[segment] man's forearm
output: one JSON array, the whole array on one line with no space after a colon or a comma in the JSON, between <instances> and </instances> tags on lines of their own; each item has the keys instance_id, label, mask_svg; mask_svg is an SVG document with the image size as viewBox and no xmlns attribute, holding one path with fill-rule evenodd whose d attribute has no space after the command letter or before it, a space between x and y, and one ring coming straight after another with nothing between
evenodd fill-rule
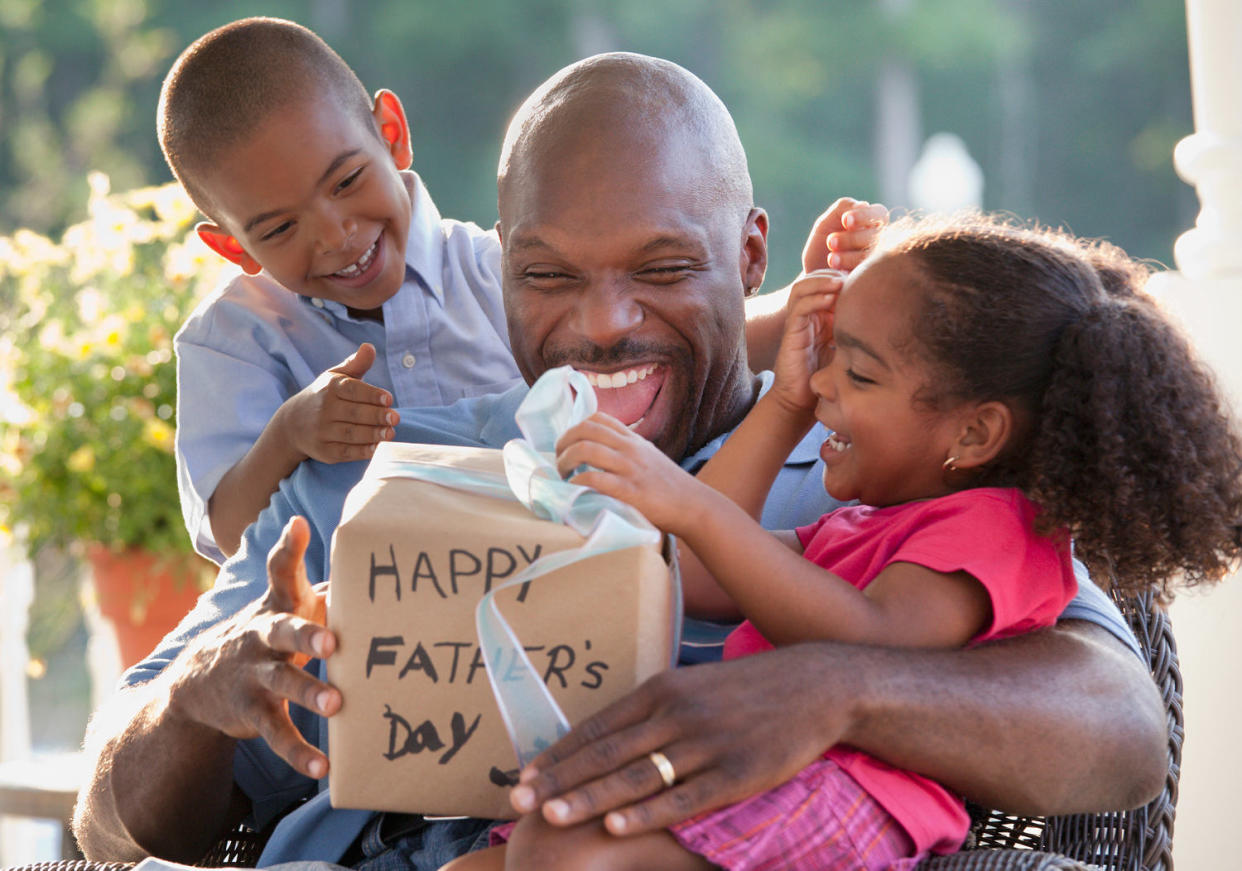
<instances>
[{"instance_id":1,"label":"man's forearm","mask_svg":"<svg viewBox=\"0 0 1242 871\"><path fill-rule=\"evenodd\" d=\"M149 855L190 863L199 859L231 822L230 804L233 798L232 760L236 742L222 733L178 717L170 710L167 674L146 685L124 691L95 716L88 733L87 749L94 762L91 780L82 787L75 813L74 832L87 859L111 861L134 861Z\"/></svg>"},{"instance_id":2,"label":"man's forearm","mask_svg":"<svg viewBox=\"0 0 1242 871\"><path fill-rule=\"evenodd\" d=\"M1160 790L1167 770L1167 729L1160 696L1145 666L1105 630L1080 621L1064 621L1055 628L965 651L925 652L867 650L858 665L866 671L865 694L843 740L898 766L924 774L982 805L1014 813L1048 815L1140 807Z\"/></svg>"}]
</instances>

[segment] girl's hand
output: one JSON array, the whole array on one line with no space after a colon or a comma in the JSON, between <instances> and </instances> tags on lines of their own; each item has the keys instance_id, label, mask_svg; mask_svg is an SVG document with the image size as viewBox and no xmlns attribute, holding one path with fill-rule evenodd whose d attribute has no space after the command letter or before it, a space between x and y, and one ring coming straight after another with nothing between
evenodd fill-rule
<instances>
[{"instance_id":1,"label":"girl's hand","mask_svg":"<svg viewBox=\"0 0 1242 871\"><path fill-rule=\"evenodd\" d=\"M829 363L832 351L832 314L844 281L844 274L833 270L819 270L800 277L791 287L785 329L774 368L775 381L771 391L772 397L792 414L803 415L813 411L817 400L809 385L811 374Z\"/></svg>"},{"instance_id":2,"label":"girl's hand","mask_svg":"<svg viewBox=\"0 0 1242 871\"><path fill-rule=\"evenodd\" d=\"M690 521L688 503L697 489L703 486L646 439L630 430L618 420L601 412L574 426L561 437L556 446L558 471L564 477L583 464L592 467L569 478L571 483L588 486L634 507L659 529L677 535Z\"/></svg>"}]
</instances>

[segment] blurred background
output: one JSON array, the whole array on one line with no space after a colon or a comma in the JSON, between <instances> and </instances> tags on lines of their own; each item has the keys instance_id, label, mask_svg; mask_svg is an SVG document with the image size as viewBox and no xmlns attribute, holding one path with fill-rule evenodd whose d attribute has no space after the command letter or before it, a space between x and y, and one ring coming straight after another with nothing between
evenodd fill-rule
<instances>
[{"instance_id":1,"label":"blurred background","mask_svg":"<svg viewBox=\"0 0 1242 871\"><path fill-rule=\"evenodd\" d=\"M24 698L0 697L0 760L34 753L49 761L77 747L89 712L119 666L116 654L99 650L100 606L83 569L90 541L126 547L116 515L146 523L146 539L179 535L171 460L171 369L169 333L216 277L215 264L186 237L194 216L159 187L170 181L153 132L160 80L179 51L200 34L236 18L258 14L291 18L313 28L353 66L369 90L388 87L401 96L412 124L415 164L444 215L489 226L496 220L495 171L501 137L511 112L536 85L566 63L603 50L632 50L670 58L700 75L732 110L749 156L757 203L772 217L770 288L792 279L809 223L837 196L850 195L902 209L979 205L1115 241L1133 254L1171 265L1174 239L1194 224L1200 201L1173 171L1173 146L1192 132L1185 7L1175 0L606 0L398 0L289 0L176 3L165 0L0 0L0 355L65 305L72 309L53 338L71 349L76 390L116 389L92 399L45 387L29 371L7 376L11 384L50 396L47 411L0 396L0 500L30 499L32 452L52 442L28 429L31 416L86 420L98 405L102 421L137 426L112 437L88 429L55 465L92 476L89 494L47 489L48 514L82 516L91 493L111 512L99 534L61 532L27 555L28 534L0 503L1 652L9 687L21 683ZM0 827L0 862L54 858L60 831L51 826L24 840L20 855ZM95 474L107 466L161 481L133 496ZM122 252L120 263L65 266L85 250ZM142 444L150 455L103 454L108 438L125 448ZM100 333L110 305L126 315ZM172 501L165 516L134 509ZM112 344L129 356L99 357Z\"/></svg>"},{"instance_id":2,"label":"blurred background","mask_svg":"<svg viewBox=\"0 0 1242 871\"><path fill-rule=\"evenodd\" d=\"M153 132L159 83L175 55L199 34L235 18L258 13L291 18L311 27L352 64L369 90L388 87L402 97L413 125L416 163L444 215L490 225L495 219L494 170L508 116L537 83L568 62L602 50L627 49L667 57L694 71L716 90L734 114L750 158L758 202L772 215L775 280L791 278L809 221L841 194L910 206L908 176L929 136L952 132L982 171L982 204L1116 241L1134 254L1169 262L1173 238L1191 223L1196 207L1193 192L1175 178L1171 147L1191 130L1184 9L1172 0L692 0L474 0L470 3L289 0L176 3L159 0L0 0L0 234L24 227L50 234L83 215L89 169L105 172L117 191L168 180Z\"/></svg>"}]
</instances>

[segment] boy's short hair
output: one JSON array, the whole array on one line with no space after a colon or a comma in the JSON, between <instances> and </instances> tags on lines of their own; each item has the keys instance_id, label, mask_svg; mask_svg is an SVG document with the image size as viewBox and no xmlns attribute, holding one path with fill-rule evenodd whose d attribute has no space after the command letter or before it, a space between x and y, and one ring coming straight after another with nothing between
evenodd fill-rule
<instances>
[{"instance_id":1,"label":"boy's short hair","mask_svg":"<svg viewBox=\"0 0 1242 871\"><path fill-rule=\"evenodd\" d=\"M257 123L273 110L314 93L331 94L358 122L375 128L371 98L354 71L319 36L300 24L276 18L252 17L232 22L206 34L187 47L173 64L162 85L157 116L157 129L162 152L174 175L204 214L211 215L211 195L198 182L200 175L226 149L244 140Z\"/></svg>"}]
</instances>

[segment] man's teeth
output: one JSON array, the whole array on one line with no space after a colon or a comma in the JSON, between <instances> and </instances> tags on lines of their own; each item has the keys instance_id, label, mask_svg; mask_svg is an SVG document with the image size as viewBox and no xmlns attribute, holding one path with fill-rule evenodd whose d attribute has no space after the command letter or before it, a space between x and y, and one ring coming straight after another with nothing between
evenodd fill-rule
<instances>
[{"instance_id":1,"label":"man's teeth","mask_svg":"<svg viewBox=\"0 0 1242 871\"><path fill-rule=\"evenodd\" d=\"M657 369L653 363L642 367L610 373L597 373L585 370L581 370L591 385L597 389L613 389L626 386L640 380L644 379Z\"/></svg>"},{"instance_id":2,"label":"man's teeth","mask_svg":"<svg viewBox=\"0 0 1242 871\"><path fill-rule=\"evenodd\" d=\"M335 276L343 278L351 278L361 273L371 265L377 251L379 239L354 263L334 273Z\"/></svg>"},{"instance_id":3,"label":"man's teeth","mask_svg":"<svg viewBox=\"0 0 1242 871\"><path fill-rule=\"evenodd\" d=\"M834 451L838 452L842 452L846 450L850 447L850 443L847 441L841 441L835 434L829 436L826 442L829 447Z\"/></svg>"}]
</instances>

